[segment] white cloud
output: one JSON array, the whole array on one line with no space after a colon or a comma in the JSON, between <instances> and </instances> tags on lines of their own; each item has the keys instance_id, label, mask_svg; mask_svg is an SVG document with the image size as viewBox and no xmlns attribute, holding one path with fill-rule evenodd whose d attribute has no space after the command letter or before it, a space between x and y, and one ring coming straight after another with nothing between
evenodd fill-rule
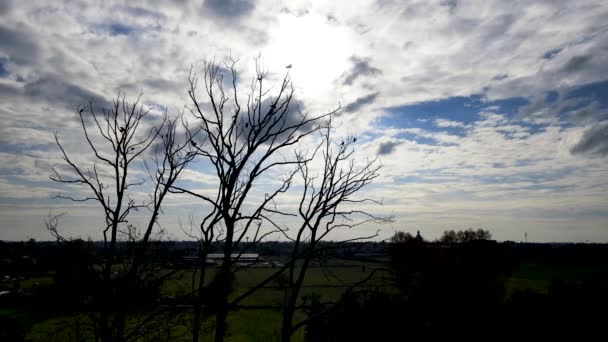
<instances>
[{"instance_id":1,"label":"white cloud","mask_svg":"<svg viewBox=\"0 0 608 342\"><path fill-rule=\"evenodd\" d=\"M465 124L461 122L444 119L435 119L434 124L435 122L435 126L442 128L452 127L463 128L465 127Z\"/></svg>"},{"instance_id":2,"label":"white cloud","mask_svg":"<svg viewBox=\"0 0 608 342\"><path fill-rule=\"evenodd\" d=\"M269 82L280 78L288 64L298 97L311 112L326 112L340 104L361 104L358 109L337 117L337 140L349 135L359 137L357 158L375 158L380 145L392 147L382 161L384 165L378 192L394 201L383 210L402 213L406 223L440 226L449 219L477 222L468 210L487 205L477 221L506 227L521 206L560 213L591 211L606 204L605 166L599 161L569 153L598 118L573 114L568 126L553 114L559 109L543 100L545 91L568 89L605 78L608 62L608 34L603 25L608 18L608 8L603 1L556 1L546 2L458 1L455 6L444 6L442 1L371 1L293 2L257 1L246 6L230 7L238 19L227 20L226 6L204 6L202 1L156 1L131 1L127 7L122 1L89 2L73 1L47 3L14 1L0 23L0 92L4 100L0 103L1 198L45 198L55 186L47 183L50 167L62 164L49 132L57 131L77 162L87 162L89 150L83 143L74 107L92 97L108 102L120 88L131 98L143 90L145 104L167 106L169 113L176 113L187 102L186 83L190 66L200 67L202 58L233 56L240 58L241 85L246 88L253 69L252 57L262 53L265 69L269 70ZM385 129L378 124L387 107L482 93L485 100L521 97L532 99L521 121L511 119L497 108L485 108L477 122L466 123L454 118L417 119L416 124L432 123L443 131L411 127ZM208 188L215 180L198 168L185 174L185 179ZM345 78L361 60L374 72L361 72L345 83ZM582 234L597 237L599 224L584 220ZM403 138L403 133L432 140L437 144L426 144ZM544 125L541 131L530 130L529 123ZM403 177L416 177L416 181L400 184ZM550 188L564 190L559 197ZM398 193L388 185L398 183ZM550 224L543 223L545 237ZM532 219L521 225L537 224ZM596 113L591 105L587 110Z\"/></svg>"}]
</instances>

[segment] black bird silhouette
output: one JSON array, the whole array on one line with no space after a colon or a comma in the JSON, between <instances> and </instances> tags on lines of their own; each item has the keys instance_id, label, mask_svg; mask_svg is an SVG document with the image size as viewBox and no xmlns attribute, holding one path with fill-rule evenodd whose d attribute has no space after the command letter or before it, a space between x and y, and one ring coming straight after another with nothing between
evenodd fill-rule
<instances>
[{"instance_id":1,"label":"black bird silhouette","mask_svg":"<svg viewBox=\"0 0 608 342\"><path fill-rule=\"evenodd\" d=\"M120 132L124 132L125 130L125 128L123 127L119 127Z\"/></svg>"},{"instance_id":2,"label":"black bird silhouette","mask_svg":"<svg viewBox=\"0 0 608 342\"><path fill-rule=\"evenodd\" d=\"M192 145L192 146L196 146L197 145L196 142L195 142L192 140L190 140L190 141Z\"/></svg>"},{"instance_id":3,"label":"black bird silhouette","mask_svg":"<svg viewBox=\"0 0 608 342\"><path fill-rule=\"evenodd\" d=\"M356 142L358 140L355 138L353 138L353 142Z\"/></svg>"},{"instance_id":4,"label":"black bird silhouette","mask_svg":"<svg viewBox=\"0 0 608 342\"><path fill-rule=\"evenodd\" d=\"M290 69L292 66L292 64L290 64L285 67L288 69Z\"/></svg>"},{"instance_id":5,"label":"black bird silhouette","mask_svg":"<svg viewBox=\"0 0 608 342\"><path fill-rule=\"evenodd\" d=\"M344 145L344 141L342 141L340 145L343 146Z\"/></svg>"},{"instance_id":6,"label":"black bird silhouette","mask_svg":"<svg viewBox=\"0 0 608 342\"><path fill-rule=\"evenodd\" d=\"M246 122L245 127L248 128L249 126L248 122L247 124Z\"/></svg>"}]
</instances>

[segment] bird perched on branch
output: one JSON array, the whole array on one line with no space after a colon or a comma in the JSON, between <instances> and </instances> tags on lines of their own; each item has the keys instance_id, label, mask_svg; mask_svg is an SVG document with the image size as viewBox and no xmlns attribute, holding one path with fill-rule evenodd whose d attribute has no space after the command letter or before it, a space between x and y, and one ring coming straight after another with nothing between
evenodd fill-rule
<instances>
[{"instance_id":1,"label":"bird perched on branch","mask_svg":"<svg viewBox=\"0 0 608 342\"><path fill-rule=\"evenodd\" d=\"M292 68L292 64L290 64L286 66L287 69L291 69Z\"/></svg>"}]
</instances>

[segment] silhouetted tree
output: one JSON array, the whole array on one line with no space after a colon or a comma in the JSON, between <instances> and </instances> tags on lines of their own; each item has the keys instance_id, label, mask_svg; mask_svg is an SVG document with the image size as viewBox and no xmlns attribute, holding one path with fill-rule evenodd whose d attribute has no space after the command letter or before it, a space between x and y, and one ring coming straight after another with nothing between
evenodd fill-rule
<instances>
[{"instance_id":1,"label":"silhouetted tree","mask_svg":"<svg viewBox=\"0 0 608 342\"><path fill-rule=\"evenodd\" d=\"M416 236L414 236L410 233L408 232L398 231L390 238L390 242L393 244L410 243L423 243L424 241L423 237L421 236L420 231L417 231L417 232Z\"/></svg>"},{"instance_id":2,"label":"silhouetted tree","mask_svg":"<svg viewBox=\"0 0 608 342\"><path fill-rule=\"evenodd\" d=\"M412 241L416 238L410 233L409 232L397 231L390 239L391 244L392 243L400 243Z\"/></svg>"},{"instance_id":3,"label":"silhouetted tree","mask_svg":"<svg viewBox=\"0 0 608 342\"><path fill-rule=\"evenodd\" d=\"M442 236L440 237L439 241L444 242L442 243L450 244L458 242L458 239L456 231L452 230L448 230L444 231Z\"/></svg>"},{"instance_id":4,"label":"silhouetted tree","mask_svg":"<svg viewBox=\"0 0 608 342\"><path fill-rule=\"evenodd\" d=\"M479 240L490 240L492 236L489 230L480 229L476 230L470 229L465 230L456 231L452 230L446 230L443 234L439 239L440 242L448 244L455 243L464 243Z\"/></svg>"},{"instance_id":5,"label":"silhouetted tree","mask_svg":"<svg viewBox=\"0 0 608 342\"><path fill-rule=\"evenodd\" d=\"M501 327L500 310L505 294L505 280L509 273L511 265L505 248L493 241L475 240L468 243L460 243L447 246L440 244L431 244L404 243L393 244L390 249L390 260L396 283L407 299L403 312L408 317L407 328L415 336L421 339L431 340L448 338L461 339L474 339L487 338L490 332Z\"/></svg>"},{"instance_id":6,"label":"silhouetted tree","mask_svg":"<svg viewBox=\"0 0 608 342\"><path fill-rule=\"evenodd\" d=\"M354 138L349 138L337 144L332 138L331 118L322 131L321 158L323 167L318 176L307 163L299 167L303 183L303 192L299 203L298 214L301 222L292 235L288 229L281 229L282 234L294 243L289 265L287 290L283 306L282 341L288 342L296 330L306 325L309 321L318 317L322 312L298 322L293 322L297 302L308 268L313 260L317 258L328 248L340 248L349 243L372 238L378 234L345 240L337 244L324 245L319 244L326 236L336 230L352 228L368 222L381 223L388 220L372 214L355 206L364 202L381 203L368 198L355 198L357 194L377 177L380 166L375 160L368 161L359 166L354 161Z\"/></svg>"},{"instance_id":7,"label":"silhouetted tree","mask_svg":"<svg viewBox=\"0 0 608 342\"><path fill-rule=\"evenodd\" d=\"M205 160L211 165L218 183L215 195L197 193L175 185L172 191L191 194L206 204L212 207L201 223L200 231L204 240L221 238L223 259L215 280L218 284L217 293L213 294L216 303L215 312L215 341L222 341L226 330L226 319L232 304L228 299L229 283L241 254L276 230L266 231L261 230L263 221L272 222L272 218L266 214L275 212L274 198L288 190L299 169L310 160L297 151L293 151L304 138L319 130L323 119L332 115L335 111L311 117L297 111L294 99L294 91L287 71L276 94L272 97L265 85L267 75L256 60L256 71L245 105L241 106L237 81L236 61L232 60L223 67L213 61L205 63L203 74L204 91L202 96L209 101L210 108L203 109L198 94L198 78L191 73L189 94L192 104L189 110L199 123L197 129L189 131L190 143L199 159ZM275 170L286 170L278 185L260 198L253 194L254 185L259 178ZM224 88L224 70L229 70L231 80L230 91ZM193 339L197 340L197 331L193 329ZM245 236L251 236L251 242L244 241ZM195 329L198 323L194 321Z\"/></svg>"},{"instance_id":8,"label":"silhouetted tree","mask_svg":"<svg viewBox=\"0 0 608 342\"><path fill-rule=\"evenodd\" d=\"M376 291L362 291L347 291L333 308L308 324L306 328L306 340L312 342L365 341L393 341L397 340L416 341L423 340L414 335L413 331L409 329L410 323L408 319L406 303L403 298ZM317 300L312 302L311 317L326 309Z\"/></svg>"},{"instance_id":9,"label":"silhouetted tree","mask_svg":"<svg viewBox=\"0 0 608 342\"><path fill-rule=\"evenodd\" d=\"M166 114L157 118L140 104L140 97L130 105L120 93L112 103L112 107L99 113L90 101L88 106L79 108L78 112L86 143L91 150L88 161L78 161L70 157L55 133L55 140L70 171L61 173L54 169L51 179L57 182L79 186L88 195L62 195L56 196L78 202L94 201L103 209L105 221L102 230L104 242L99 291L95 296L95 313L91 315L95 325L95 336L102 341L122 341L138 335L150 318L143 319L140 323L130 324L128 332L125 323L132 296L143 270L154 229L157 225L162 204L174 182L194 156L187 140L178 138L178 118L169 121ZM115 273L119 239L122 234L134 242L131 258L126 271L121 274ZM139 233L132 226L127 226L130 214L141 209L149 209L148 221ZM134 196L135 192L143 190L149 192L149 200L137 201ZM152 184L144 186L145 178L138 178L136 171L146 171ZM54 233L58 236L55 226ZM145 165L144 170L139 167Z\"/></svg>"}]
</instances>

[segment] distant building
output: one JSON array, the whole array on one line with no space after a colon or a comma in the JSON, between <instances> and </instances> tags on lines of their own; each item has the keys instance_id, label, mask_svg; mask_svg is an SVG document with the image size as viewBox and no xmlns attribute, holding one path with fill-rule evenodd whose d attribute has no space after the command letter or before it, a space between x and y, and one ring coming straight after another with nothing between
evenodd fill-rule
<instances>
[{"instance_id":1,"label":"distant building","mask_svg":"<svg viewBox=\"0 0 608 342\"><path fill-rule=\"evenodd\" d=\"M256 263L264 260L256 253L244 253L239 256L238 252L231 255L231 260L234 261L238 260L239 263L249 264L250 263ZM206 265L216 265L220 263L223 259L225 255L218 253L213 254L208 254L206 260ZM198 256L186 256L182 259L188 263L197 263L199 258Z\"/></svg>"},{"instance_id":2,"label":"distant building","mask_svg":"<svg viewBox=\"0 0 608 342\"><path fill-rule=\"evenodd\" d=\"M259 254L255 253L244 253L240 255L240 258L238 253L233 253L235 254L231 254L231 260L234 260L233 261L237 259L240 261L244 262L251 261L258 261L260 257L259 258ZM224 254L216 253L218 254L208 254L207 259L207 260L211 260L220 261L224 258Z\"/></svg>"}]
</instances>

